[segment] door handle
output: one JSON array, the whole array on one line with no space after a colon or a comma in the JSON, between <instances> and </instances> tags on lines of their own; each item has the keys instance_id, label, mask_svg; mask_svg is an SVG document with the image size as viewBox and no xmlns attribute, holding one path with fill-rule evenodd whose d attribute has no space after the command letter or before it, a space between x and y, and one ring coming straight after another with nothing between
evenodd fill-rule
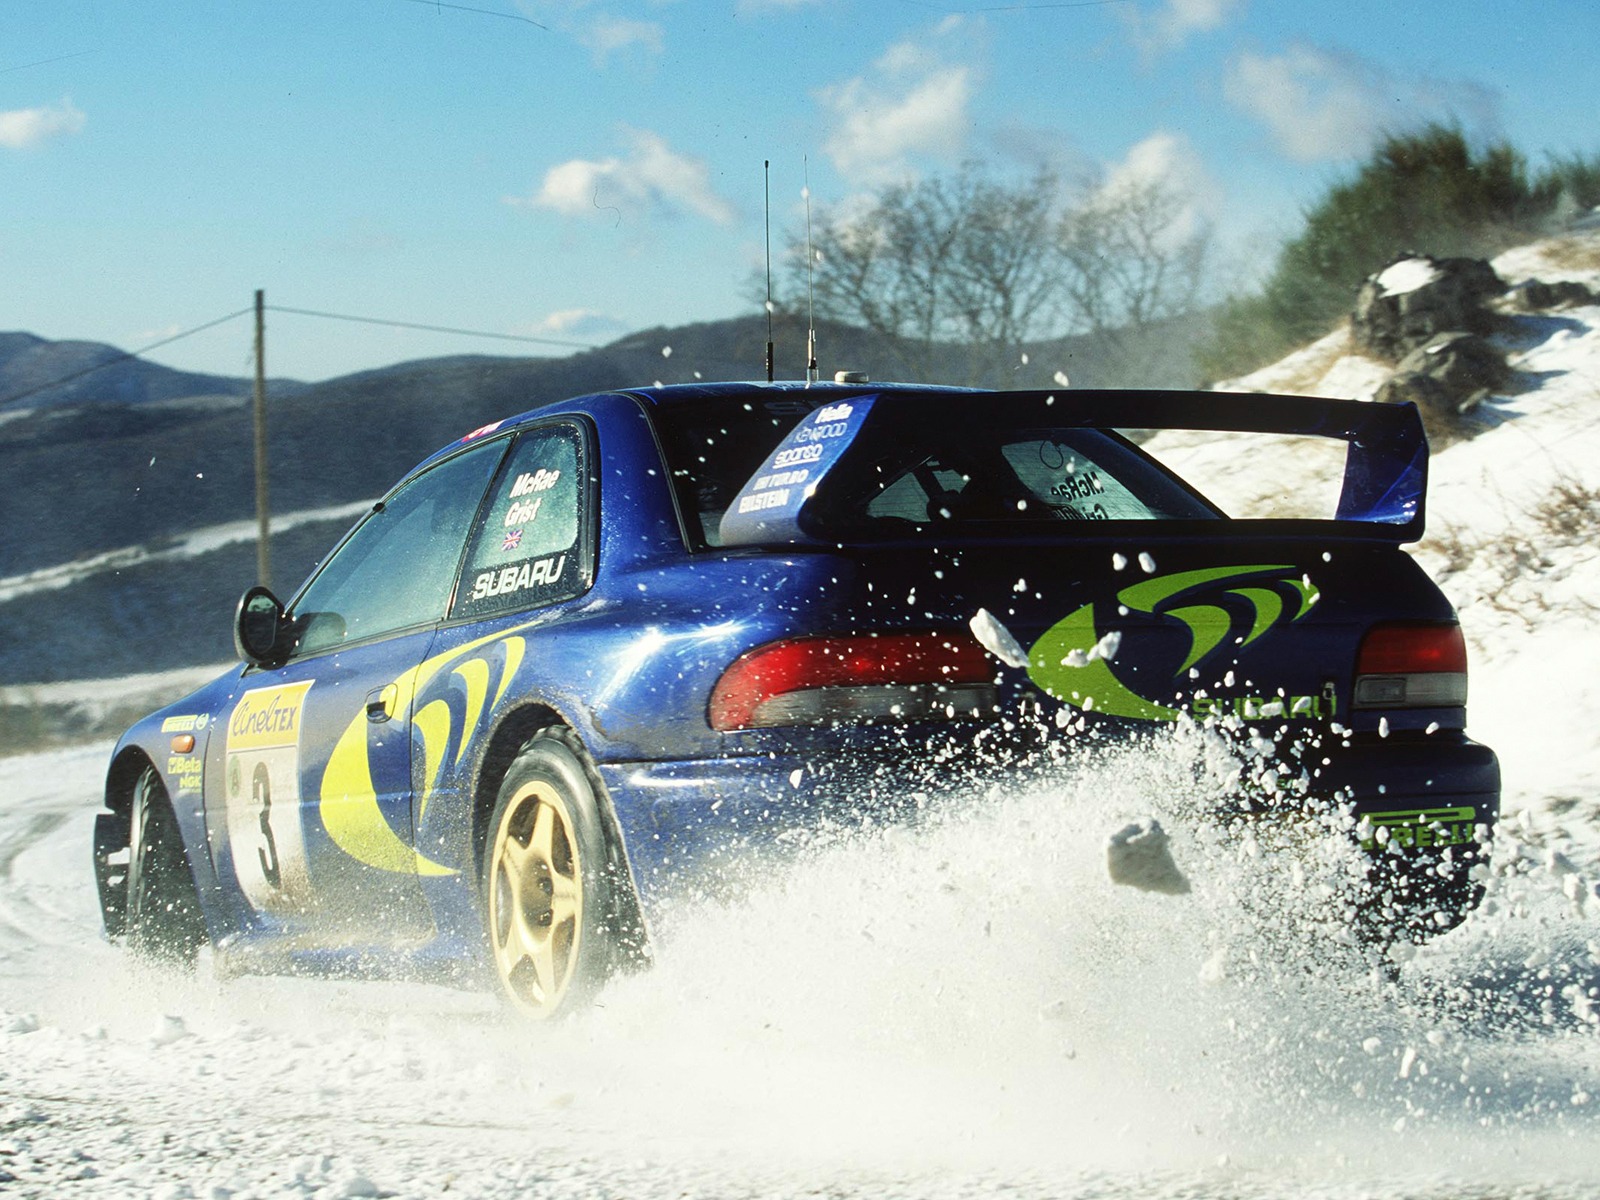
<instances>
[{"instance_id":1,"label":"door handle","mask_svg":"<svg viewBox=\"0 0 1600 1200\"><path fill-rule=\"evenodd\" d=\"M393 717L399 689L392 683L384 687L368 693L366 700L366 713L369 720L374 723L381 723L389 721Z\"/></svg>"}]
</instances>

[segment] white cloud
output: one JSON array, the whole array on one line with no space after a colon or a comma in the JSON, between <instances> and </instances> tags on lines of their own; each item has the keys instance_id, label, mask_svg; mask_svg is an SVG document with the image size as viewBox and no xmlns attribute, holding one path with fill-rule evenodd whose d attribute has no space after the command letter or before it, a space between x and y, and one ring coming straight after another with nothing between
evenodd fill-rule
<instances>
[{"instance_id":1,"label":"white cloud","mask_svg":"<svg viewBox=\"0 0 1600 1200\"><path fill-rule=\"evenodd\" d=\"M1185 239L1201 231L1221 205L1221 189L1208 173L1200 156L1185 136L1164 131L1159 131L1131 147L1121 160L1108 166L1096 191L1098 196L1113 200L1121 194L1158 184L1182 202L1168 229L1168 236L1178 239Z\"/></svg>"},{"instance_id":2,"label":"white cloud","mask_svg":"<svg viewBox=\"0 0 1600 1200\"><path fill-rule=\"evenodd\" d=\"M1192 190L1204 172L1199 157L1185 137L1165 131L1158 131L1131 147L1121 160L1107 168L1103 188L1108 191L1117 191L1154 183Z\"/></svg>"},{"instance_id":3,"label":"white cloud","mask_svg":"<svg viewBox=\"0 0 1600 1200\"><path fill-rule=\"evenodd\" d=\"M1266 126L1281 150L1296 161L1313 162L1362 156L1383 133L1411 128L1428 120L1464 119L1489 128L1495 124L1496 100L1490 89L1470 82L1398 77L1378 65L1348 53L1297 44L1276 57L1244 52L1230 66L1224 89L1228 101Z\"/></svg>"},{"instance_id":4,"label":"white cloud","mask_svg":"<svg viewBox=\"0 0 1600 1200\"><path fill-rule=\"evenodd\" d=\"M71 103L70 99L64 99L56 106L0 112L0 147L15 149L29 148L53 137L81 132L86 123L86 116Z\"/></svg>"},{"instance_id":5,"label":"white cloud","mask_svg":"<svg viewBox=\"0 0 1600 1200\"><path fill-rule=\"evenodd\" d=\"M575 159L548 169L539 189L531 199L513 201L571 216L586 216L615 221L644 218L655 212L688 212L724 225L735 218L734 208L712 189L705 161L674 152L660 136L651 132L624 128L623 133L630 146L626 155L595 160Z\"/></svg>"},{"instance_id":6,"label":"white cloud","mask_svg":"<svg viewBox=\"0 0 1600 1200\"><path fill-rule=\"evenodd\" d=\"M1244 0L1165 0L1155 12L1147 13L1139 9L1134 10L1131 18L1136 38L1147 51L1175 49L1193 34L1207 32L1221 26L1235 9L1241 8Z\"/></svg>"},{"instance_id":7,"label":"white cloud","mask_svg":"<svg viewBox=\"0 0 1600 1200\"><path fill-rule=\"evenodd\" d=\"M619 319L590 309L576 308L551 312L531 328L530 333L537 336L595 342L614 338L626 332L629 327Z\"/></svg>"},{"instance_id":8,"label":"white cloud","mask_svg":"<svg viewBox=\"0 0 1600 1200\"><path fill-rule=\"evenodd\" d=\"M829 115L831 128L822 147L841 173L867 184L881 184L910 175L914 158L926 156L949 163L960 158L972 126L969 109L976 83L972 67L946 62L934 42L905 41L891 46L875 63L872 72L820 90L816 96ZM934 33L937 40L954 34L962 22L946 18Z\"/></svg>"},{"instance_id":9,"label":"white cloud","mask_svg":"<svg viewBox=\"0 0 1600 1200\"><path fill-rule=\"evenodd\" d=\"M600 15L577 34L580 42L592 51L596 64L603 66L611 56L635 47L658 56L664 52L664 31L658 23Z\"/></svg>"},{"instance_id":10,"label":"white cloud","mask_svg":"<svg viewBox=\"0 0 1600 1200\"><path fill-rule=\"evenodd\" d=\"M590 51L596 67L604 67L614 57L629 51L638 51L658 57L665 51L665 31L659 23L614 15L598 6L594 0L515 0L519 9L545 27L570 37Z\"/></svg>"}]
</instances>

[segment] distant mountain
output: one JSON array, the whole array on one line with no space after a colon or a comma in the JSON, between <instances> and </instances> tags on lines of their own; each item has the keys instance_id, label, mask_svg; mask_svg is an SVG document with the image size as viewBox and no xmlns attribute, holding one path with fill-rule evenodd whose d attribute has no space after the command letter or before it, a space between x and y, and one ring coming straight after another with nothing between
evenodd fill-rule
<instances>
[{"instance_id":1,"label":"distant mountain","mask_svg":"<svg viewBox=\"0 0 1600 1200\"><path fill-rule=\"evenodd\" d=\"M0 333L0 413L85 404L129 404L205 396L249 396L254 388L251 380L179 371L140 359L106 344L78 341L51 342L25 332ZM289 380L274 380L272 385L281 391L294 391L306 386Z\"/></svg>"},{"instance_id":2,"label":"distant mountain","mask_svg":"<svg viewBox=\"0 0 1600 1200\"><path fill-rule=\"evenodd\" d=\"M126 357L112 347L0 333L0 581L128 547L155 547L198 529L251 519L255 508L249 380L182 373ZM633 385L764 378L767 320L755 317L636 332L606 347L561 358L458 356L417 360L314 384L273 379L268 385L270 485L273 512L300 512L373 499L433 450L484 424L582 393ZM113 567L63 588L0 601L0 683L91 677L213 660L228 655L227 624L232 597L253 581L253 552L237 542L226 549L178 562ZM1069 372L1074 386L1189 384L1187 353L1195 328L1171 327L1119 344L1072 338L1035 347L991 386L1054 386L1056 372ZM825 379L838 367L914 382L971 383L967 348L946 346L913 377L897 347L864 330L823 323L817 331ZM331 522L274 536L274 581L281 593L292 591L347 522ZM793 316L774 321L777 377L804 377L805 325ZM105 368L7 403L7 398L101 363Z\"/></svg>"}]
</instances>

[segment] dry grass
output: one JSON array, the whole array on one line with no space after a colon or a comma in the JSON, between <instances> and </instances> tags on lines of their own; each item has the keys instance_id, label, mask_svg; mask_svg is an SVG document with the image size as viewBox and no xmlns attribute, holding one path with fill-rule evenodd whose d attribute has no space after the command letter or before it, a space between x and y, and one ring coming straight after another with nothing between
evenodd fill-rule
<instances>
[{"instance_id":1,"label":"dry grass","mask_svg":"<svg viewBox=\"0 0 1600 1200\"><path fill-rule=\"evenodd\" d=\"M1533 626L1538 616L1549 611L1551 605L1536 581L1557 566L1560 549L1600 542L1600 488L1592 488L1572 476L1560 476L1538 502L1522 510L1522 518L1500 534L1486 539L1461 526L1447 526L1428 539L1427 548L1441 559L1437 574L1443 579L1473 569L1481 570L1483 579L1474 581L1486 603ZM1600 606L1584 602L1589 611L1600 612Z\"/></svg>"},{"instance_id":2,"label":"dry grass","mask_svg":"<svg viewBox=\"0 0 1600 1200\"><path fill-rule=\"evenodd\" d=\"M1536 528L1563 544L1591 540L1600 529L1600 489L1592 488L1569 476L1564 476L1558 479L1544 499L1529 512L1530 519Z\"/></svg>"},{"instance_id":3,"label":"dry grass","mask_svg":"<svg viewBox=\"0 0 1600 1200\"><path fill-rule=\"evenodd\" d=\"M1574 235L1551 239L1540 246L1540 257L1552 267L1568 270L1600 270L1600 239L1591 235L1585 236Z\"/></svg>"}]
</instances>

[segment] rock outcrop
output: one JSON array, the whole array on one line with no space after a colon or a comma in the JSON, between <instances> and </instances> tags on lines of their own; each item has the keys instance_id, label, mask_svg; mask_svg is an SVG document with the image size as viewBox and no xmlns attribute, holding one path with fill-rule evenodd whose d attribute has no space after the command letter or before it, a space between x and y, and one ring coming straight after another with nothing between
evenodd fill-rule
<instances>
[{"instance_id":1,"label":"rock outcrop","mask_svg":"<svg viewBox=\"0 0 1600 1200\"><path fill-rule=\"evenodd\" d=\"M1485 335L1494 328L1494 317L1485 302L1505 292L1507 287L1485 260L1418 255L1401 258L1367 279L1358 293L1351 329L1357 346L1376 357L1396 362L1442 333L1461 331Z\"/></svg>"}]
</instances>

